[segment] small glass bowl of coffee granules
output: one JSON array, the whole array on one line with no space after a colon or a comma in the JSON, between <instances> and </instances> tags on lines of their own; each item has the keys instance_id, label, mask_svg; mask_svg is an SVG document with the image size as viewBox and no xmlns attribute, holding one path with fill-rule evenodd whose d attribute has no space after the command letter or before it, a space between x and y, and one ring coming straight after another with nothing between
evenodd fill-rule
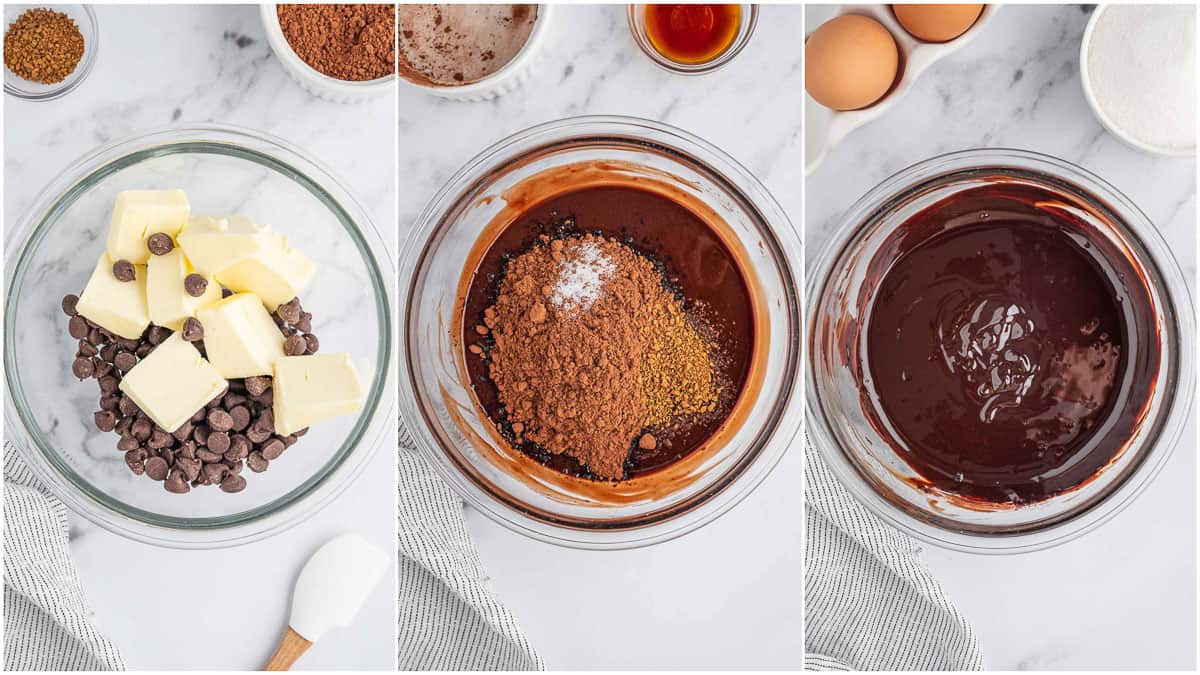
<instances>
[{"instance_id":1,"label":"small glass bowl of coffee granules","mask_svg":"<svg viewBox=\"0 0 1200 675\"><path fill-rule=\"evenodd\" d=\"M4 7L5 25L4 50L5 72L4 88L7 93L24 100L43 101L55 99L65 95L83 82L92 69L99 46L97 18L89 5L18 5Z\"/></svg>"},{"instance_id":2,"label":"small glass bowl of coffee granules","mask_svg":"<svg viewBox=\"0 0 1200 675\"><path fill-rule=\"evenodd\" d=\"M261 16L268 41L276 57L291 77L307 91L323 99L340 103L355 103L395 91L395 4L269 4L261 5Z\"/></svg>"}]
</instances>

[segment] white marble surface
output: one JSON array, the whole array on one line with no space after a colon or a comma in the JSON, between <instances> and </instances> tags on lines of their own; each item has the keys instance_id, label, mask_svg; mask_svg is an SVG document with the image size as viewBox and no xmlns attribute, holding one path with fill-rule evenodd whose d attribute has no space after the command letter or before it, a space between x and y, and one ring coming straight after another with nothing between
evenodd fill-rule
<instances>
[{"instance_id":1,"label":"white marble surface","mask_svg":"<svg viewBox=\"0 0 1200 675\"><path fill-rule=\"evenodd\" d=\"M789 452L756 492L716 522L676 541L641 550L599 553L569 550L539 543L510 532L472 511L467 520L498 594L509 604L550 666L558 669L798 668L801 663L801 452ZM559 6L538 67L525 86L492 102L455 103L405 88L400 93L400 219L402 231L453 172L483 148L516 131L541 122L582 114L625 114L660 120L701 136L729 153L761 178L799 227L803 165L800 122L802 106L801 12L798 7L764 7L756 34L743 53L724 69L702 77L682 77L659 69L637 48L628 31L624 6Z\"/></svg>"},{"instance_id":2,"label":"white marble surface","mask_svg":"<svg viewBox=\"0 0 1200 675\"><path fill-rule=\"evenodd\" d=\"M1079 43L1088 15L1085 7L1009 6L969 45L929 69L907 96L882 118L857 130L832 151L807 182L807 255L811 262L838 223L839 213L888 174L938 153L980 146L1006 146L1045 152L1079 164L1113 183L1145 211L1166 236L1188 277L1195 279L1196 179L1194 159L1160 159L1129 149L1102 129L1085 104L1078 75ZM994 669L1193 669L1196 650L1196 451L1194 424L1156 481L1140 499L1104 527L1076 541L1048 551L1015 557L987 558L927 549L928 563L977 630L987 666Z\"/></svg>"},{"instance_id":3,"label":"white marble surface","mask_svg":"<svg viewBox=\"0 0 1200 675\"><path fill-rule=\"evenodd\" d=\"M168 124L219 122L256 128L287 139L331 168L367 208L390 249L394 247L394 101L388 97L353 107L318 101L295 84L271 55L261 27L258 6L97 6L101 47L93 73L77 90L56 102L28 103L4 97L5 187L5 226L12 225L42 187L77 156L109 140ZM142 669L254 669L266 661L286 624L292 582L306 556L339 531L357 528L384 551L394 551L394 454L388 445L375 454L362 477L319 515L278 536L233 550L190 552L162 549L131 542L73 516L72 549L100 624L122 648L131 667ZM312 669L391 669L394 664L394 567L350 628L330 633L297 664ZM292 241L303 248L303 236L296 232Z\"/></svg>"}]
</instances>

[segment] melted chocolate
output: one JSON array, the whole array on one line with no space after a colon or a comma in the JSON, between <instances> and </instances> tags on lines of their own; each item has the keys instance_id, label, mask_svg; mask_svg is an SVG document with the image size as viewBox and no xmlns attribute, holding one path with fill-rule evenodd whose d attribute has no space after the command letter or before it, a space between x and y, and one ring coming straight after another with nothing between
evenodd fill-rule
<instances>
[{"instance_id":1,"label":"melted chocolate","mask_svg":"<svg viewBox=\"0 0 1200 675\"><path fill-rule=\"evenodd\" d=\"M991 502L1034 502L1077 487L1104 469L1136 431L1141 410L1152 395L1159 357L1150 298L1133 264L1089 224L1071 214L1057 195L1029 186L1001 185L969 190L914 216L903 228L900 253L883 276L868 319L867 356L873 393L903 447L897 449L917 473L941 490Z\"/></svg>"},{"instance_id":2,"label":"melted chocolate","mask_svg":"<svg viewBox=\"0 0 1200 675\"><path fill-rule=\"evenodd\" d=\"M682 205L658 193L627 186L593 186L562 194L533 206L502 231L485 254L472 277L464 308L462 345L486 343L473 329L483 322L483 311L495 301L508 260L530 249L541 236L564 237L593 232L617 239L654 261L662 269L668 285L683 298L686 307L696 307L717 338L716 377L724 387L715 412L687 420L669 430L654 431L661 442L654 451L637 448L637 436L630 439L631 452L626 464L627 478L645 475L681 460L708 440L728 417L749 374L754 344L754 322L749 290L731 252L704 220ZM483 409L509 442L541 463L561 472L587 478L593 477L573 457L551 454L532 442L516 443L488 372L487 360L468 353L465 358L472 387Z\"/></svg>"}]
</instances>

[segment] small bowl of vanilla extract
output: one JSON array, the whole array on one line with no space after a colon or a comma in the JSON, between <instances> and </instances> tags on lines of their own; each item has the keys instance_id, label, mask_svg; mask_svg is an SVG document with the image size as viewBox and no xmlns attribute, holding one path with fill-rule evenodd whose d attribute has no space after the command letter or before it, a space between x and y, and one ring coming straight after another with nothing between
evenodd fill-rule
<instances>
[{"instance_id":1,"label":"small bowl of vanilla extract","mask_svg":"<svg viewBox=\"0 0 1200 675\"><path fill-rule=\"evenodd\" d=\"M749 41L757 24L758 6L750 4L632 4L628 6L628 18L631 32L639 47L658 66L675 73L693 75L709 73L723 66L737 56Z\"/></svg>"}]
</instances>

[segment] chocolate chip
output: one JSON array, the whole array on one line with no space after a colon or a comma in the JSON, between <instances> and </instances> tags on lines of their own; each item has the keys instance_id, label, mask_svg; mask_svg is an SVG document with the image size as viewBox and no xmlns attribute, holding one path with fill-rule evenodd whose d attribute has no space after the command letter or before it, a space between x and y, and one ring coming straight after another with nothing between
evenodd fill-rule
<instances>
[{"instance_id":1,"label":"chocolate chip","mask_svg":"<svg viewBox=\"0 0 1200 675\"><path fill-rule=\"evenodd\" d=\"M147 420L139 419L132 424L130 431L132 436L140 441L146 441L151 436L152 430L152 426Z\"/></svg>"},{"instance_id":2,"label":"chocolate chip","mask_svg":"<svg viewBox=\"0 0 1200 675\"><path fill-rule=\"evenodd\" d=\"M295 444L298 439L294 434L288 434L290 435L280 437L284 444L286 448L290 447Z\"/></svg>"},{"instance_id":3,"label":"chocolate chip","mask_svg":"<svg viewBox=\"0 0 1200 675\"><path fill-rule=\"evenodd\" d=\"M303 428L296 431L291 434L298 438L304 436L309 430L308 426Z\"/></svg>"},{"instance_id":4,"label":"chocolate chip","mask_svg":"<svg viewBox=\"0 0 1200 675\"><path fill-rule=\"evenodd\" d=\"M119 347L129 351L134 351L139 347L141 343L139 339L131 339L122 337L115 340ZM114 350L113 354L115 359L116 350Z\"/></svg>"},{"instance_id":5,"label":"chocolate chip","mask_svg":"<svg viewBox=\"0 0 1200 675\"><path fill-rule=\"evenodd\" d=\"M119 380L111 375L100 378L99 383L100 389L103 394L112 394L118 391L119 385Z\"/></svg>"},{"instance_id":6,"label":"chocolate chip","mask_svg":"<svg viewBox=\"0 0 1200 675\"><path fill-rule=\"evenodd\" d=\"M147 446L154 449L167 448L174 444L174 439L172 435L160 429L155 429L152 433L151 437L147 443Z\"/></svg>"},{"instance_id":7,"label":"chocolate chip","mask_svg":"<svg viewBox=\"0 0 1200 675\"><path fill-rule=\"evenodd\" d=\"M283 346L284 353L289 356L296 356L303 355L307 348L306 338L298 334L294 334L286 339Z\"/></svg>"},{"instance_id":8,"label":"chocolate chip","mask_svg":"<svg viewBox=\"0 0 1200 675\"><path fill-rule=\"evenodd\" d=\"M220 487L221 490L227 493L236 493L242 491L246 486L246 480L238 474L230 474L221 482Z\"/></svg>"},{"instance_id":9,"label":"chocolate chip","mask_svg":"<svg viewBox=\"0 0 1200 675\"><path fill-rule=\"evenodd\" d=\"M201 471L202 463L194 458L178 457L175 463L175 467L181 470L187 481L192 481L197 479Z\"/></svg>"},{"instance_id":10,"label":"chocolate chip","mask_svg":"<svg viewBox=\"0 0 1200 675\"><path fill-rule=\"evenodd\" d=\"M175 463L176 457L175 451L169 447L165 447L158 450L158 455L166 461L169 466L173 465Z\"/></svg>"},{"instance_id":11,"label":"chocolate chip","mask_svg":"<svg viewBox=\"0 0 1200 675\"><path fill-rule=\"evenodd\" d=\"M105 395L100 398L99 404L102 410L110 411L114 412L114 418L116 417L115 413L119 410L119 405L120 397L117 395Z\"/></svg>"},{"instance_id":12,"label":"chocolate chip","mask_svg":"<svg viewBox=\"0 0 1200 675\"><path fill-rule=\"evenodd\" d=\"M232 408L243 404L248 401L248 397L243 393L233 390L231 382L230 389L223 398L223 403L224 407L232 412Z\"/></svg>"},{"instance_id":13,"label":"chocolate chip","mask_svg":"<svg viewBox=\"0 0 1200 675\"><path fill-rule=\"evenodd\" d=\"M220 408L213 408L208 412L207 420L210 428L215 431L222 432L226 432L232 429L234 420L230 413Z\"/></svg>"},{"instance_id":14,"label":"chocolate chip","mask_svg":"<svg viewBox=\"0 0 1200 675\"><path fill-rule=\"evenodd\" d=\"M200 274L192 273L186 276L183 283L186 293L193 297L201 297L206 292L208 284L208 280Z\"/></svg>"},{"instance_id":15,"label":"chocolate chip","mask_svg":"<svg viewBox=\"0 0 1200 675\"><path fill-rule=\"evenodd\" d=\"M114 430L117 433L124 437L129 435L129 430L132 424L135 420L135 418L126 416L120 419L117 423Z\"/></svg>"},{"instance_id":16,"label":"chocolate chip","mask_svg":"<svg viewBox=\"0 0 1200 675\"><path fill-rule=\"evenodd\" d=\"M126 416L136 415L141 410L131 398L127 396L121 398L118 404L118 409L120 413Z\"/></svg>"},{"instance_id":17,"label":"chocolate chip","mask_svg":"<svg viewBox=\"0 0 1200 675\"><path fill-rule=\"evenodd\" d=\"M114 367L110 362L94 359L93 363L95 371L95 376L100 379L113 373Z\"/></svg>"},{"instance_id":18,"label":"chocolate chip","mask_svg":"<svg viewBox=\"0 0 1200 675\"><path fill-rule=\"evenodd\" d=\"M261 407L266 408L271 408L273 401L273 389L268 389L260 395L251 398Z\"/></svg>"},{"instance_id":19,"label":"chocolate chip","mask_svg":"<svg viewBox=\"0 0 1200 675\"><path fill-rule=\"evenodd\" d=\"M134 352L138 358L143 358L149 354L153 350L154 346L148 343L146 343L138 346Z\"/></svg>"},{"instance_id":20,"label":"chocolate chip","mask_svg":"<svg viewBox=\"0 0 1200 675\"><path fill-rule=\"evenodd\" d=\"M209 436L207 442L207 447L212 453L223 454L230 448L231 441L228 432L224 431L213 431Z\"/></svg>"},{"instance_id":21,"label":"chocolate chip","mask_svg":"<svg viewBox=\"0 0 1200 675\"><path fill-rule=\"evenodd\" d=\"M306 342L306 354L315 354L319 349L319 341L317 337L311 333L303 335Z\"/></svg>"},{"instance_id":22,"label":"chocolate chip","mask_svg":"<svg viewBox=\"0 0 1200 675\"><path fill-rule=\"evenodd\" d=\"M124 460L129 469L136 475L142 475L145 471L145 467L144 462L146 457L146 453L144 449L137 448L129 450L125 453Z\"/></svg>"},{"instance_id":23,"label":"chocolate chip","mask_svg":"<svg viewBox=\"0 0 1200 675\"><path fill-rule=\"evenodd\" d=\"M81 357L74 359L72 366L72 372L78 379L83 380L90 378L94 373L94 366L92 360L88 358Z\"/></svg>"},{"instance_id":24,"label":"chocolate chip","mask_svg":"<svg viewBox=\"0 0 1200 675\"><path fill-rule=\"evenodd\" d=\"M172 332L171 330L160 326L152 326L147 333L147 340L153 345L161 344Z\"/></svg>"},{"instance_id":25,"label":"chocolate chip","mask_svg":"<svg viewBox=\"0 0 1200 675\"><path fill-rule=\"evenodd\" d=\"M224 458L222 455L211 451L207 449L201 448L196 451L196 456L199 460L210 463L219 461Z\"/></svg>"},{"instance_id":26,"label":"chocolate chip","mask_svg":"<svg viewBox=\"0 0 1200 675\"><path fill-rule=\"evenodd\" d=\"M295 327L302 332L307 333L311 332L312 328L311 322L312 318L311 314L307 312L302 312L299 320L295 323Z\"/></svg>"},{"instance_id":27,"label":"chocolate chip","mask_svg":"<svg viewBox=\"0 0 1200 675\"><path fill-rule=\"evenodd\" d=\"M191 423L199 423L203 422L206 418L207 414L207 408L202 408L195 413L194 413L190 419Z\"/></svg>"},{"instance_id":28,"label":"chocolate chip","mask_svg":"<svg viewBox=\"0 0 1200 675\"><path fill-rule=\"evenodd\" d=\"M232 429L238 431L243 431L250 424L251 418L250 410L245 406L239 405L232 408L229 412L232 422Z\"/></svg>"},{"instance_id":29,"label":"chocolate chip","mask_svg":"<svg viewBox=\"0 0 1200 675\"><path fill-rule=\"evenodd\" d=\"M230 289L224 288L222 290L222 298L226 298L232 296L234 292L230 290Z\"/></svg>"},{"instance_id":30,"label":"chocolate chip","mask_svg":"<svg viewBox=\"0 0 1200 675\"><path fill-rule=\"evenodd\" d=\"M125 282L130 282L135 280L136 274L133 264L126 260L122 259L115 262L112 269L113 275L118 281Z\"/></svg>"},{"instance_id":31,"label":"chocolate chip","mask_svg":"<svg viewBox=\"0 0 1200 675\"><path fill-rule=\"evenodd\" d=\"M247 392L252 396L259 396L271 388L271 378L263 376L245 378L244 382Z\"/></svg>"},{"instance_id":32,"label":"chocolate chip","mask_svg":"<svg viewBox=\"0 0 1200 675\"><path fill-rule=\"evenodd\" d=\"M166 479L169 469L167 462L162 457L154 456L146 460L145 465L146 475L152 479L157 481Z\"/></svg>"},{"instance_id":33,"label":"chocolate chip","mask_svg":"<svg viewBox=\"0 0 1200 675\"><path fill-rule=\"evenodd\" d=\"M192 440L186 440L181 443L178 454L180 458L197 459L197 443ZM189 480L194 480L194 478L190 478Z\"/></svg>"},{"instance_id":34,"label":"chocolate chip","mask_svg":"<svg viewBox=\"0 0 1200 675\"><path fill-rule=\"evenodd\" d=\"M102 410L94 413L94 422L97 428L105 432L114 431L117 420L116 414L110 410Z\"/></svg>"},{"instance_id":35,"label":"chocolate chip","mask_svg":"<svg viewBox=\"0 0 1200 675\"><path fill-rule=\"evenodd\" d=\"M134 354L126 351L120 351L113 360L115 367L123 373L126 373L134 367L137 363L137 359Z\"/></svg>"},{"instance_id":36,"label":"chocolate chip","mask_svg":"<svg viewBox=\"0 0 1200 675\"><path fill-rule=\"evenodd\" d=\"M172 432L172 436L178 441L182 442L187 440L190 438L194 428L194 424L190 420L184 422L179 428Z\"/></svg>"},{"instance_id":37,"label":"chocolate chip","mask_svg":"<svg viewBox=\"0 0 1200 675\"><path fill-rule=\"evenodd\" d=\"M284 322L288 324L295 324L301 319L301 309L298 298L292 298L289 302L279 305L276 310L276 316Z\"/></svg>"},{"instance_id":38,"label":"chocolate chip","mask_svg":"<svg viewBox=\"0 0 1200 675\"><path fill-rule=\"evenodd\" d=\"M106 341L106 337L100 329L94 327L89 329L87 340L93 344L102 344Z\"/></svg>"},{"instance_id":39,"label":"chocolate chip","mask_svg":"<svg viewBox=\"0 0 1200 675\"><path fill-rule=\"evenodd\" d=\"M247 466L253 471L257 473L265 472L269 465L269 461L258 451L254 451L249 454L246 459Z\"/></svg>"},{"instance_id":40,"label":"chocolate chip","mask_svg":"<svg viewBox=\"0 0 1200 675\"><path fill-rule=\"evenodd\" d=\"M202 473L206 480L210 483L217 484L221 482L229 472L228 467L218 461L211 463L207 463L203 466Z\"/></svg>"},{"instance_id":41,"label":"chocolate chip","mask_svg":"<svg viewBox=\"0 0 1200 675\"><path fill-rule=\"evenodd\" d=\"M117 449L124 451L131 451L139 449L141 447L139 441L131 435L121 437L117 444Z\"/></svg>"},{"instance_id":42,"label":"chocolate chip","mask_svg":"<svg viewBox=\"0 0 1200 675\"><path fill-rule=\"evenodd\" d=\"M89 336L90 329L85 319L79 315L73 315L68 323L68 332L74 339L84 339Z\"/></svg>"},{"instance_id":43,"label":"chocolate chip","mask_svg":"<svg viewBox=\"0 0 1200 675\"><path fill-rule=\"evenodd\" d=\"M224 453L225 459L239 460L247 457L251 449L251 443L247 437L241 434L236 434L231 436L229 450Z\"/></svg>"},{"instance_id":44,"label":"chocolate chip","mask_svg":"<svg viewBox=\"0 0 1200 675\"><path fill-rule=\"evenodd\" d=\"M211 432L209 428L205 425L197 425L193 432L193 437L199 445L206 445L209 435Z\"/></svg>"},{"instance_id":45,"label":"chocolate chip","mask_svg":"<svg viewBox=\"0 0 1200 675\"><path fill-rule=\"evenodd\" d=\"M153 233L147 240L147 247L150 253L160 256L170 252L174 247L174 243L171 237L164 233Z\"/></svg>"},{"instance_id":46,"label":"chocolate chip","mask_svg":"<svg viewBox=\"0 0 1200 675\"><path fill-rule=\"evenodd\" d=\"M68 316L73 317L77 315L77 305L79 298L73 294L68 294L63 297L61 304L63 312Z\"/></svg>"},{"instance_id":47,"label":"chocolate chip","mask_svg":"<svg viewBox=\"0 0 1200 675\"><path fill-rule=\"evenodd\" d=\"M264 443L261 448L261 452L263 457L268 460L274 460L281 456L285 448L284 443L277 438L274 438Z\"/></svg>"},{"instance_id":48,"label":"chocolate chip","mask_svg":"<svg viewBox=\"0 0 1200 675\"><path fill-rule=\"evenodd\" d=\"M98 355L98 349L91 343L84 339L80 339L78 345L77 356L86 357L92 357Z\"/></svg>"},{"instance_id":49,"label":"chocolate chip","mask_svg":"<svg viewBox=\"0 0 1200 675\"><path fill-rule=\"evenodd\" d=\"M195 342L204 338L204 328L200 321L192 317L188 317L183 324L181 335L183 340L190 342Z\"/></svg>"},{"instance_id":50,"label":"chocolate chip","mask_svg":"<svg viewBox=\"0 0 1200 675\"><path fill-rule=\"evenodd\" d=\"M272 431L253 426L252 426L245 434L250 441L254 443L262 443L268 439L273 435Z\"/></svg>"},{"instance_id":51,"label":"chocolate chip","mask_svg":"<svg viewBox=\"0 0 1200 675\"><path fill-rule=\"evenodd\" d=\"M117 344L109 344L99 349L99 357L106 361L112 362L118 352L119 348Z\"/></svg>"},{"instance_id":52,"label":"chocolate chip","mask_svg":"<svg viewBox=\"0 0 1200 675\"><path fill-rule=\"evenodd\" d=\"M227 466L232 474L240 475L243 469L243 462L240 460L231 460L227 458L221 462Z\"/></svg>"},{"instance_id":53,"label":"chocolate chip","mask_svg":"<svg viewBox=\"0 0 1200 675\"><path fill-rule=\"evenodd\" d=\"M175 469L171 473L169 478L164 482L164 486L167 491L178 494L186 493L190 491L190 487L184 475L183 471L179 469Z\"/></svg>"}]
</instances>

